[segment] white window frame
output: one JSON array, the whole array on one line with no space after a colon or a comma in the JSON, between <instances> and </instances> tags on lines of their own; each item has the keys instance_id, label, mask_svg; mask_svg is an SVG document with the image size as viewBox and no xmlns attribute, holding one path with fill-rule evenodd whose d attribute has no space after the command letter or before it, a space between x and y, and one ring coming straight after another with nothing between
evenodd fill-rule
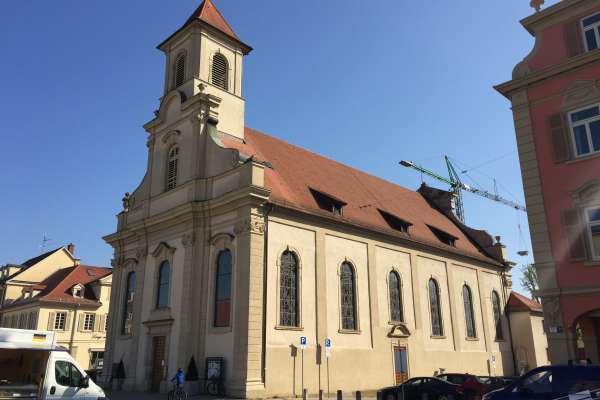
<instances>
[{"instance_id":1,"label":"white window frame","mask_svg":"<svg viewBox=\"0 0 600 400\"><path fill-rule=\"evenodd\" d=\"M600 150L594 151L593 147L593 143L590 129L589 124L593 122L600 121L600 113L596 116L583 120L575 122L576 123L572 122L571 116L576 113L590 108L598 107L600 111L600 104L592 104L587 106L579 108L575 110L568 112L567 117L569 125L571 143L573 147L573 153L576 158L582 158L600 154ZM577 144L576 144L574 128L582 125L586 125L586 134L590 151L590 152L583 154L578 154L577 149Z\"/></svg>"},{"instance_id":2,"label":"white window frame","mask_svg":"<svg viewBox=\"0 0 600 400\"><path fill-rule=\"evenodd\" d=\"M600 210L600 205L597 206L589 207L584 210L585 214L586 230L586 234L587 234L590 247L591 258L595 261L600 261L600 253L596 255L596 249L593 242L592 230L592 226L600 226L600 221L591 221L589 217L589 211L594 210Z\"/></svg>"},{"instance_id":3,"label":"white window frame","mask_svg":"<svg viewBox=\"0 0 600 400\"><path fill-rule=\"evenodd\" d=\"M584 26L583 23L584 20L594 16L600 14L600 13L596 13L587 16L581 19L580 23L582 35L582 39L584 43L584 47L586 50L586 52L592 51L600 48L600 21L588 26ZM594 31L597 45L596 49L589 49L586 36L586 32L593 29Z\"/></svg>"},{"instance_id":4,"label":"white window frame","mask_svg":"<svg viewBox=\"0 0 600 400\"><path fill-rule=\"evenodd\" d=\"M53 326L55 331L64 331L66 328L66 323L67 313L65 312L56 312Z\"/></svg>"},{"instance_id":5,"label":"white window frame","mask_svg":"<svg viewBox=\"0 0 600 400\"><path fill-rule=\"evenodd\" d=\"M83 323L82 328L83 331L88 332L93 331L95 322L95 314L91 313L85 313L84 315L84 319Z\"/></svg>"}]
</instances>

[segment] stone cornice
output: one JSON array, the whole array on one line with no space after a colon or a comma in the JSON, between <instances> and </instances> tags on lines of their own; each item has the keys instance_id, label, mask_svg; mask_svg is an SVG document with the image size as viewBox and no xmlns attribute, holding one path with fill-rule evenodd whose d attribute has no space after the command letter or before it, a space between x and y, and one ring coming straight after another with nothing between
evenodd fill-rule
<instances>
[{"instance_id":1,"label":"stone cornice","mask_svg":"<svg viewBox=\"0 0 600 400\"><path fill-rule=\"evenodd\" d=\"M495 89L510 100L512 95L514 92L558 75L574 70L595 62L600 61L600 50L594 50L571 58L559 64L534 72L528 74L523 77L505 82L493 87Z\"/></svg>"},{"instance_id":2,"label":"stone cornice","mask_svg":"<svg viewBox=\"0 0 600 400\"><path fill-rule=\"evenodd\" d=\"M534 35L534 26L545 20L546 20L563 11L571 9L577 5L578 3L582 3L589 0L563 0L541 11L524 18L520 21L521 25L531 34Z\"/></svg>"}]
</instances>

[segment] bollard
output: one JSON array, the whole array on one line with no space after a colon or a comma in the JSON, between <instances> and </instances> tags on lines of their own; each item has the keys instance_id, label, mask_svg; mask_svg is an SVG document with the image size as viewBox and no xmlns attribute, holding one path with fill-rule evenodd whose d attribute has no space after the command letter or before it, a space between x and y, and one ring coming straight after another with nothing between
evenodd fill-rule
<instances>
[{"instance_id":1,"label":"bollard","mask_svg":"<svg viewBox=\"0 0 600 400\"><path fill-rule=\"evenodd\" d=\"M343 400L342 392L341 390L337 390L337 400Z\"/></svg>"},{"instance_id":2,"label":"bollard","mask_svg":"<svg viewBox=\"0 0 600 400\"><path fill-rule=\"evenodd\" d=\"M319 390L318 400L319 398L319 400L323 400L323 390Z\"/></svg>"},{"instance_id":3,"label":"bollard","mask_svg":"<svg viewBox=\"0 0 600 400\"><path fill-rule=\"evenodd\" d=\"M307 389L303 389L302 394L302 396L303 400L307 400Z\"/></svg>"},{"instance_id":4,"label":"bollard","mask_svg":"<svg viewBox=\"0 0 600 400\"><path fill-rule=\"evenodd\" d=\"M355 395L356 400L362 400L362 395L361 391L357 391L356 390Z\"/></svg>"}]
</instances>

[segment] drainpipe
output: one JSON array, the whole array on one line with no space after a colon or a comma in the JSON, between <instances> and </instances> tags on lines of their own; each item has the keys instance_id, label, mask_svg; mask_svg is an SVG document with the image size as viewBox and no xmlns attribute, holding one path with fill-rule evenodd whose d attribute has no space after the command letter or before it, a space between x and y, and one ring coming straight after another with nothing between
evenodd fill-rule
<instances>
[{"instance_id":1,"label":"drainpipe","mask_svg":"<svg viewBox=\"0 0 600 400\"><path fill-rule=\"evenodd\" d=\"M502 290L503 299L504 301L505 311L505 315L507 315L508 329L511 345L511 351L514 373L516 376L518 372L518 368L516 360L512 331L511 327L510 314L507 313L506 310L507 301L506 296L506 290ZM505 285L506 280L505 277L505 272L503 272L501 276L502 276L502 283L504 287Z\"/></svg>"},{"instance_id":2,"label":"drainpipe","mask_svg":"<svg viewBox=\"0 0 600 400\"><path fill-rule=\"evenodd\" d=\"M263 320L262 329L262 350L261 354L262 370L262 381L266 386L266 327L267 321L266 322L267 311L266 313L267 305L267 287L268 279L267 281L268 261L268 217L270 213L274 208L272 204L266 203L263 205L264 211L264 239L263 262L263 287L262 316Z\"/></svg>"},{"instance_id":3,"label":"drainpipe","mask_svg":"<svg viewBox=\"0 0 600 400\"><path fill-rule=\"evenodd\" d=\"M75 332L75 328L77 324L77 313L79 304L76 304L75 306L73 319L69 344L69 353L71 352L74 339Z\"/></svg>"}]
</instances>

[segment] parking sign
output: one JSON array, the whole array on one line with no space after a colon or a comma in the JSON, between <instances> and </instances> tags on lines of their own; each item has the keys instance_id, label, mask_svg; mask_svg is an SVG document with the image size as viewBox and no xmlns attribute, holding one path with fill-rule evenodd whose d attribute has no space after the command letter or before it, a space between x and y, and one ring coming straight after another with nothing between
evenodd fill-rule
<instances>
[{"instance_id":1,"label":"parking sign","mask_svg":"<svg viewBox=\"0 0 600 400\"><path fill-rule=\"evenodd\" d=\"M305 349L307 346L307 338L305 336L301 336L300 339L300 347L301 349Z\"/></svg>"},{"instance_id":2,"label":"parking sign","mask_svg":"<svg viewBox=\"0 0 600 400\"><path fill-rule=\"evenodd\" d=\"M331 349L331 340L330 338L326 338L325 341L325 355L326 357L330 357L331 353L330 351Z\"/></svg>"}]
</instances>

